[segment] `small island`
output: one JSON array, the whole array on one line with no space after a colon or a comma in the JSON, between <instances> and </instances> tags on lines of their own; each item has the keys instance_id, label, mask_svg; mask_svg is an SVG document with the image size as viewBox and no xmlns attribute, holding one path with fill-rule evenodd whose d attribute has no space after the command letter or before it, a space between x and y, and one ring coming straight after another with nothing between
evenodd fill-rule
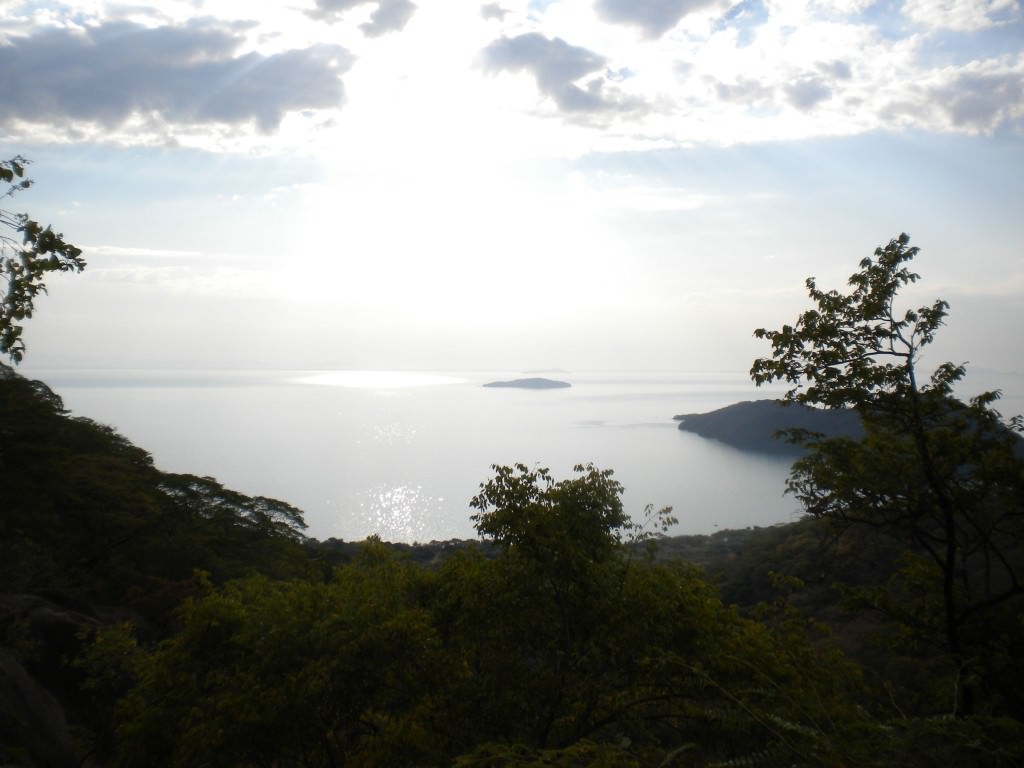
<instances>
[{"instance_id":1,"label":"small island","mask_svg":"<svg viewBox=\"0 0 1024 768\"><path fill-rule=\"evenodd\" d=\"M525 378L506 381L496 381L483 384L484 387L501 388L543 389L554 389L571 387L570 383L551 379L535 377L536 378Z\"/></svg>"}]
</instances>

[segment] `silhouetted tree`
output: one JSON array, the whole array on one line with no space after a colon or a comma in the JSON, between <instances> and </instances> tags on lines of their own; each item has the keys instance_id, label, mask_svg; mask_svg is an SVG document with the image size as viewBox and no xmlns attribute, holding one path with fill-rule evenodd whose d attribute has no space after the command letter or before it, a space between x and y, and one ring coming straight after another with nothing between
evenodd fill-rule
<instances>
[{"instance_id":1,"label":"silhouetted tree","mask_svg":"<svg viewBox=\"0 0 1024 768\"><path fill-rule=\"evenodd\" d=\"M830 519L844 525L865 525L904 539L914 550L896 599L889 603L922 638L930 629L939 632L954 668L955 711L965 715L974 711L977 682L999 693L1003 703L1021 714L1022 699L1005 684L1011 657L1008 644L1020 644L1020 629L1014 617L1024 599L1024 466L1019 453L1020 417L1006 423L992 406L999 392L985 393L965 403L954 397L953 386L965 375L965 366L944 362L924 381L918 368L922 348L932 342L949 308L943 299L917 309L896 309L897 292L920 278L905 266L918 252L903 233L860 263L860 270L849 278L850 293L820 290L812 277L806 283L814 307L780 330L757 329L754 335L772 343L772 356L755 360L750 375L758 385L778 380L792 384L785 400L825 408L855 408L865 425L865 437L824 439L807 431L793 430L789 436L812 450L794 464L788 486L812 516ZM999 617L1014 640L1010 641L989 625ZM938 589L920 591L929 583Z\"/></svg>"}]
</instances>

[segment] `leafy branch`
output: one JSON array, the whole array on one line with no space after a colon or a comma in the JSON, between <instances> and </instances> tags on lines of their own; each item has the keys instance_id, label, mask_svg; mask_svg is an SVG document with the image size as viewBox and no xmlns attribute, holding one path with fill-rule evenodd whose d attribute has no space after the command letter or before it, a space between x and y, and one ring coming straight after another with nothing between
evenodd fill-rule
<instances>
[{"instance_id":1,"label":"leafy branch","mask_svg":"<svg viewBox=\"0 0 1024 768\"><path fill-rule=\"evenodd\" d=\"M47 292L44 278L48 272L80 272L86 265L81 249L65 241L63 234L56 232L49 226L44 227L24 213L15 213L0 207L0 273L7 281L6 291L0 301L0 354L6 354L15 363L22 361L25 351L21 321L32 317L37 296ZM11 197L31 187L34 182L24 176L29 161L18 155L8 160L0 160L0 183L9 185L0 200Z\"/></svg>"}]
</instances>

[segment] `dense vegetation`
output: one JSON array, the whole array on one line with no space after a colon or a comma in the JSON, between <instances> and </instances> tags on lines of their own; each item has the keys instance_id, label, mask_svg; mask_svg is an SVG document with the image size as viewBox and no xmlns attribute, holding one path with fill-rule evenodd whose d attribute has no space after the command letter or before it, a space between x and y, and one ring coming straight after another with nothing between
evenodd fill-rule
<instances>
[{"instance_id":1,"label":"dense vegetation","mask_svg":"<svg viewBox=\"0 0 1024 768\"><path fill-rule=\"evenodd\" d=\"M283 502L235 493L209 478L160 472L147 454L109 428L69 415L49 387L0 369L0 764L26 766L669 766L1016 766L1024 764L1024 702L1013 682L1022 678L1024 464L1015 430L992 410L993 394L962 404L950 389L963 368L942 365L924 387L916 381L917 351L943 321L945 304L899 315L892 307L896 289L915 278L903 265L914 253L901 236L862 264L849 296L808 286L817 307L780 332L758 331L773 344L773 356L754 362L754 379L792 381L791 399L813 405L855 408L865 433L837 438L794 432L806 450L789 483L810 514L792 526L666 540L670 510L649 511L644 525L631 522L612 472L585 465L561 481L527 466L497 467L472 501L479 541L413 547L307 540L301 513ZM7 303L0 319L13 340L4 350L17 361L24 304ZM31 245L5 267L17 278L26 259L60 265ZM39 273L11 289L31 298Z\"/></svg>"},{"instance_id":2,"label":"dense vegetation","mask_svg":"<svg viewBox=\"0 0 1024 768\"><path fill-rule=\"evenodd\" d=\"M905 549L886 537L848 532L839 538L815 520L772 529L665 540L653 535L666 513L651 514L652 533L629 523L612 473L582 466L573 478L557 481L543 471L501 466L474 501L476 525L486 543L409 548L372 541L346 546L303 540L300 514L285 504L229 492L210 479L160 473L146 454L107 428L68 416L50 390L4 369L0 387L0 480L5 490L2 535L4 665L0 757L14 765L72 765L88 754L94 765L613 765L1016 765L1024 740L1015 705L998 691L980 691L972 717L953 717L957 675L921 636L886 623L880 613L844 613L837 605L884 574L896 576ZM1021 637L1019 615L1001 614L989 625L985 649L993 663L1012 664ZM42 702L55 695L70 728L42 704L19 711L14 689ZM32 678L16 687L16 667Z\"/></svg>"}]
</instances>

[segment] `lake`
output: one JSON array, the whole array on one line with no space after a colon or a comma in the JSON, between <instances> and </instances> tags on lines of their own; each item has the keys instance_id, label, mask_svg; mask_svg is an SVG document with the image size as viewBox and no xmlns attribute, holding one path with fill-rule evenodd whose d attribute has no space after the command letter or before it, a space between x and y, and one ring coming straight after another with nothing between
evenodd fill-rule
<instances>
[{"instance_id":1,"label":"lake","mask_svg":"<svg viewBox=\"0 0 1024 768\"><path fill-rule=\"evenodd\" d=\"M469 502L490 474L492 463L549 467L557 480L570 475L573 465L587 462L612 470L626 489L625 504L635 519L642 519L645 505L672 506L679 521L672 533L710 533L717 529L768 525L795 520L798 503L783 494L789 459L747 453L678 430L672 415L712 410L735 402L774 395L781 390L756 390L742 373L532 373L573 383L569 389L533 390L482 387L485 382L521 377L527 374L503 372L37 370L29 374L53 387L73 413L109 425L153 455L156 465L166 471L213 476L230 489L282 499L304 510L311 537L356 540L376 533L386 540L411 542L474 537Z\"/></svg>"}]
</instances>

